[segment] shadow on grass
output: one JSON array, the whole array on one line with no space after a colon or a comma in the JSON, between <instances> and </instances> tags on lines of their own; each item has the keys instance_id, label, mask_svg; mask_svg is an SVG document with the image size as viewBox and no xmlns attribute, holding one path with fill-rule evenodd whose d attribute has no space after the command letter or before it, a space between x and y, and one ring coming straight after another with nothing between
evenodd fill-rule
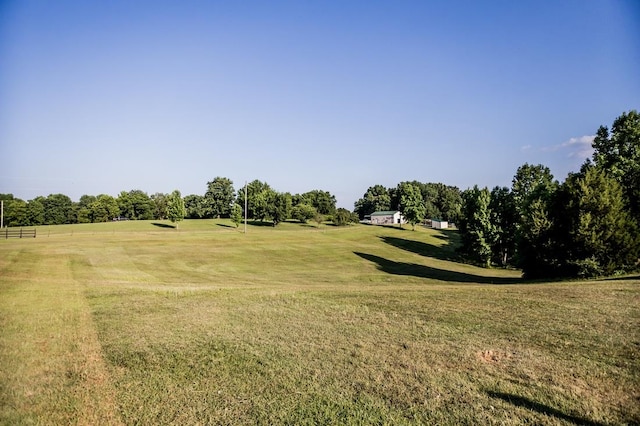
<instances>
[{"instance_id":1,"label":"shadow on grass","mask_svg":"<svg viewBox=\"0 0 640 426\"><path fill-rule=\"evenodd\" d=\"M598 422L567 414L557 409L540 403L521 396L506 393L491 391L487 391L487 393L490 397L500 399L516 406L521 407L562 420L578 425L589 426L604 426L603 423Z\"/></svg>"},{"instance_id":2,"label":"shadow on grass","mask_svg":"<svg viewBox=\"0 0 640 426\"><path fill-rule=\"evenodd\" d=\"M455 246L451 241L449 237L444 235L437 235L437 238L448 241L448 244L440 247L418 241L388 236L379 237L385 243L404 250L424 256L431 257L442 260L455 261L461 260L455 250Z\"/></svg>"},{"instance_id":3,"label":"shadow on grass","mask_svg":"<svg viewBox=\"0 0 640 426\"><path fill-rule=\"evenodd\" d=\"M234 229L238 227L230 225L229 224L217 223L217 226L221 227L230 228Z\"/></svg>"},{"instance_id":4,"label":"shadow on grass","mask_svg":"<svg viewBox=\"0 0 640 426\"><path fill-rule=\"evenodd\" d=\"M152 225L157 226L155 227L166 228L175 229L176 227L177 226L173 225L162 223L153 222Z\"/></svg>"},{"instance_id":5,"label":"shadow on grass","mask_svg":"<svg viewBox=\"0 0 640 426\"><path fill-rule=\"evenodd\" d=\"M357 256L376 264L378 269L389 274L435 279L440 281L485 284L498 284L496 285L521 283L524 281L520 278L498 277L490 277L436 268L417 264L393 261L374 255L358 252L354 252Z\"/></svg>"},{"instance_id":6,"label":"shadow on grass","mask_svg":"<svg viewBox=\"0 0 640 426\"><path fill-rule=\"evenodd\" d=\"M259 227L274 227L273 222L269 221L253 220L251 220L246 223L249 225Z\"/></svg>"},{"instance_id":7,"label":"shadow on grass","mask_svg":"<svg viewBox=\"0 0 640 426\"><path fill-rule=\"evenodd\" d=\"M623 281L636 280L640 280L640 275L627 275L625 276L618 277L604 278L601 280L605 281Z\"/></svg>"},{"instance_id":8,"label":"shadow on grass","mask_svg":"<svg viewBox=\"0 0 640 426\"><path fill-rule=\"evenodd\" d=\"M442 232L437 234L433 235L433 237L444 241L450 242L452 241L451 232L450 230L447 234L443 233ZM456 236L458 235L456 234L455 234Z\"/></svg>"}]
</instances>

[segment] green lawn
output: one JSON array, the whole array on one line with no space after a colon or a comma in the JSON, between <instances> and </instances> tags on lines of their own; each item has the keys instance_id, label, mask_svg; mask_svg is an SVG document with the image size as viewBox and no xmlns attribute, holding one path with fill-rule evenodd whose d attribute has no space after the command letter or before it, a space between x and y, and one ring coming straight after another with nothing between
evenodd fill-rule
<instances>
[{"instance_id":1,"label":"green lawn","mask_svg":"<svg viewBox=\"0 0 640 426\"><path fill-rule=\"evenodd\" d=\"M359 225L345 228L284 223L277 227L249 225L247 235L227 221L183 221L177 231L164 222L135 222L39 227L37 239L0 240L0 424L639 424L640 412L640 277L584 282L524 283L516 271L487 270L455 262L456 231L407 230Z\"/></svg>"}]
</instances>

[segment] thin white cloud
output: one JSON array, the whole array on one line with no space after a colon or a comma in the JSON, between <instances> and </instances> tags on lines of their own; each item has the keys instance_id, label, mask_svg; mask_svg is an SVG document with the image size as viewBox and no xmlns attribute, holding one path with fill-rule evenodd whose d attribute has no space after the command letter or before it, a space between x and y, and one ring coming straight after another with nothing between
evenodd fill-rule
<instances>
[{"instance_id":1,"label":"thin white cloud","mask_svg":"<svg viewBox=\"0 0 640 426\"><path fill-rule=\"evenodd\" d=\"M560 144L548 147L543 147L542 150L548 152L564 151L567 152L567 157L572 158L576 158L582 161L591 157L594 151L592 145L595 135L585 135L578 137L574 137Z\"/></svg>"},{"instance_id":2,"label":"thin white cloud","mask_svg":"<svg viewBox=\"0 0 640 426\"><path fill-rule=\"evenodd\" d=\"M521 152L525 152L529 151L532 147L531 145L525 145L521 147Z\"/></svg>"}]
</instances>

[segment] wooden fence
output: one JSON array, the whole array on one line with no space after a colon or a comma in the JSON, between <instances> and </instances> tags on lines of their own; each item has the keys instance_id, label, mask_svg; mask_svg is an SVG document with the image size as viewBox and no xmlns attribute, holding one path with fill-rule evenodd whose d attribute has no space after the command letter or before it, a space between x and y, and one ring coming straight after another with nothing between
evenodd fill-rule
<instances>
[{"instance_id":1,"label":"wooden fence","mask_svg":"<svg viewBox=\"0 0 640 426\"><path fill-rule=\"evenodd\" d=\"M36 238L36 229L13 229L5 228L4 230L0 230L0 239L3 235L6 239L11 238Z\"/></svg>"}]
</instances>

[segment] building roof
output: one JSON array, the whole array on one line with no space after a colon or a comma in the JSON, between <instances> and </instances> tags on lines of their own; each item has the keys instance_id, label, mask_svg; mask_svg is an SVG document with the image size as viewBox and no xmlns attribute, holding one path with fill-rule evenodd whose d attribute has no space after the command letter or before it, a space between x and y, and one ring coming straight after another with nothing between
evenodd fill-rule
<instances>
[{"instance_id":1,"label":"building roof","mask_svg":"<svg viewBox=\"0 0 640 426\"><path fill-rule=\"evenodd\" d=\"M400 212L396 210L397 211L378 211L371 214L371 216L391 216L397 213L401 213Z\"/></svg>"}]
</instances>

